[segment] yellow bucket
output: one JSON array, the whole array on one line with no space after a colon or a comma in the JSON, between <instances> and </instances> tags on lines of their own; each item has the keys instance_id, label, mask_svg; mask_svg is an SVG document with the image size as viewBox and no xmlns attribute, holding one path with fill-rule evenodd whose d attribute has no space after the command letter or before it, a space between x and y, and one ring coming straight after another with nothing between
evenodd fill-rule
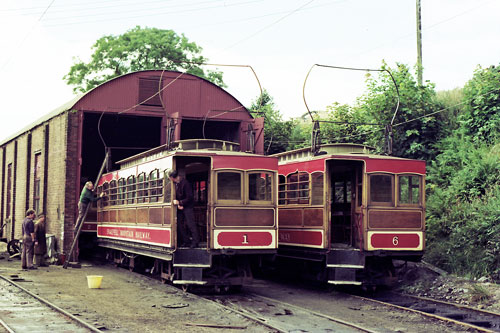
<instances>
[{"instance_id":1,"label":"yellow bucket","mask_svg":"<svg viewBox=\"0 0 500 333\"><path fill-rule=\"evenodd\" d=\"M87 275L88 288L93 289L100 288L102 282L103 276L93 275L89 275L88 277Z\"/></svg>"}]
</instances>

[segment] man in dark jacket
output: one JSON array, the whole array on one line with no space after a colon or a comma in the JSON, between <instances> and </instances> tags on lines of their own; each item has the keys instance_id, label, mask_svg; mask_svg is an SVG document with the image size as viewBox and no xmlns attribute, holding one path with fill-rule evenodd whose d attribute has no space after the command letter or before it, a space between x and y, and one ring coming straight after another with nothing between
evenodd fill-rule
<instances>
[{"instance_id":1,"label":"man in dark jacket","mask_svg":"<svg viewBox=\"0 0 500 333\"><path fill-rule=\"evenodd\" d=\"M91 202L97 201L101 199L104 195L103 191L100 196L96 197L93 192L94 186L92 182L88 181L83 188L81 193L79 202L78 207L79 214L75 225L78 226L82 221L88 206Z\"/></svg>"},{"instance_id":2,"label":"man in dark jacket","mask_svg":"<svg viewBox=\"0 0 500 333\"><path fill-rule=\"evenodd\" d=\"M177 206L177 217L178 227L181 228L181 246L188 246L192 248L197 247L200 240L199 235L198 228L194 219L194 199L191 184L185 179L180 177L180 176L176 170L170 170L167 174L170 179L175 185L175 191L176 195L173 204Z\"/></svg>"},{"instance_id":3,"label":"man in dark jacket","mask_svg":"<svg viewBox=\"0 0 500 333\"><path fill-rule=\"evenodd\" d=\"M38 219L35 225L34 231L35 235L34 251L35 261L36 266L43 267L48 266L45 261L45 256L47 251L46 238L46 233L45 214L39 214Z\"/></svg>"},{"instance_id":4,"label":"man in dark jacket","mask_svg":"<svg viewBox=\"0 0 500 333\"><path fill-rule=\"evenodd\" d=\"M22 269L37 269L33 265L33 257L35 237L33 220L35 217L35 212L33 209L29 209L26 213L26 217L23 221L22 226L22 237L23 241L22 248L21 260L22 264Z\"/></svg>"}]
</instances>

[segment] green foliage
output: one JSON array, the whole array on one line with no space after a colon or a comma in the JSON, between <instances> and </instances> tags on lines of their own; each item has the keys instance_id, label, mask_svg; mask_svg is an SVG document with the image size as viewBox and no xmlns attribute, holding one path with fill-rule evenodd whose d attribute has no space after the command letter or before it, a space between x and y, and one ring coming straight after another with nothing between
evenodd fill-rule
<instances>
[{"instance_id":1,"label":"green foliage","mask_svg":"<svg viewBox=\"0 0 500 333\"><path fill-rule=\"evenodd\" d=\"M384 64L381 69L387 68L392 74L399 88L400 104L393 123L393 155L403 157L430 160L436 155L434 144L441 136L441 130L442 124L439 118L427 115L443 108L435 98L434 84L428 83L420 88L406 65L398 64L398 68L390 69ZM390 75L384 71L375 78L370 75L367 76L367 92L358 101L358 106L365 115L365 119L369 120L382 126L390 124L396 111L397 99L397 91ZM380 147L384 141L384 130L379 130L370 135L368 144Z\"/></svg>"},{"instance_id":2,"label":"green foliage","mask_svg":"<svg viewBox=\"0 0 500 333\"><path fill-rule=\"evenodd\" d=\"M185 71L192 74L205 78L220 86L224 86L221 72L213 71L204 71L198 64L205 62L205 58L200 55L202 48L191 42L182 34L178 36L174 31L152 28L136 27L119 36L106 35L98 39L92 48L94 51L89 62L85 63L79 59L75 59L75 63L64 77L68 85L74 85L73 92L85 92L115 77L136 71L158 69Z\"/></svg>"},{"instance_id":3,"label":"green foliage","mask_svg":"<svg viewBox=\"0 0 500 333\"><path fill-rule=\"evenodd\" d=\"M369 132L370 128L363 124L367 122L363 113L361 113L359 108L352 107L346 104L342 105L338 103L335 103L327 107L326 116L318 120L325 120L321 124L321 128L322 142L354 143L365 143L368 137L366 133Z\"/></svg>"},{"instance_id":4,"label":"green foliage","mask_svg":"<svg viewBox=\"0 0 500 333\"><path fill-rule=\"evenodd\" d=\"M480 142L493 143L500 138L500 66L492 66L486 69L479 67L475 71L472 79L464 86L465 113L459 119L462 126L475 142Z\"/></svg>"},{"instance_id":5,"label":"green foliage","mask_svg":"<svg viewBox=\"0 0 500 333\"><path fill-rule=\"evenodd\" d=\"M254 117L265 117L264 148L266 155L268 155L283 152L289 150L289 141L294 125L294 121L284 121L282 115L276 108L273 99L265 88L263 92L252 104L250 111Z\"/></svg>"},{"instance_id":6,"label":"green foliage","mask_svg":"<svg viewBox=\"0 0 500 333\"><path fill-rule=\"evenodd\" d=\"M426 259L436 265L456 274L469 274L473 276L495 275L500 274L500 144L494 147L483 145L478 146L462 134L455 133L452 137L447 138L442 145L443 151L430 166L428 171L427 222L427 248Z\"/></svg>"},{"instance_id":7,"label":"green foliage","mask_svg":"<svg viewBox=\"0 0 500 333\"><path fill-rule=\"evenodd\" d=\"M455 89L437 92L435 98L438 105L441 105L447 110L434 115L439 118L443 125L442 130L446 131L446 134L451 134L451 131L455 130L459 127L458 120L459 115L464 112L464 105L463 101L464 99L463 88L455 88Z\"/></svg>"},{"instance_id":8,"label":"green foliage","mask_svg":"<svg viewBox=\"0 0 500 333\"><path fill-rule=\"evenodd\" d=\"M427 223L427 251L425 257L429 261L452 273L463 275L471 275L475 277L486 276L494 276L500 274L500 189L498 185L483 196L463 201L452 202L453 207L446 208L440 219L428 218Z\"/></svg>"}]
</instances>

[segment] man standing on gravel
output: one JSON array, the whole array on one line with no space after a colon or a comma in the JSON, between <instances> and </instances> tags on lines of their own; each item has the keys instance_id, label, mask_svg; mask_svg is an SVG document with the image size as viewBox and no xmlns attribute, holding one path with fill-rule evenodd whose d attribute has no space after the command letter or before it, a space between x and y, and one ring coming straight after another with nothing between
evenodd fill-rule
<instances>
[{"instance_id":1,"label":"man standing on gravel","mask_svg":"<svg viewBox=\"0 0 500 333\"><path fill-rule=\"evenodd\" d=\"M38 220L35 224L34 232L35 234L35 243L34 250L35 262L36 266L40 267L44 267L48 266L45 261L45 257L47 250L46 239L46 235L45 214L38 214Z\"/></svg>"},{"instance_id":2,"label":"man standing on gravel","mask_svg":"<svg viewBox=\"0 0 500 333\"><path fill-rule=\"evenodd\" d=\"M29 209L26 213L26 217L22 224L22 237L23 241L22 248L21 260L22 264L22 269L37 269L33 265L33 258L35 237L33 220L35 217L35 212L33 209Z\"/></svg>"}]
</instances>

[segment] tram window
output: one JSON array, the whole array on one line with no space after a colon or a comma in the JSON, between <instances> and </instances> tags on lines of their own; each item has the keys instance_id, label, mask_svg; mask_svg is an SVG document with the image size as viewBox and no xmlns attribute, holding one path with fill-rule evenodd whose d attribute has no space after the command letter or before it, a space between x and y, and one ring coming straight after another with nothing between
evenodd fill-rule
<instances>
[{"instance_id":1,"label":"tram window","mask_svg":"<svg viewBox=\"0 0 500 333\"><path fill-rule=\"evenodd\" d=\"M283 205L286 204L286 177L280 174L279 179L278 198L278 203L279 205Z\"/></svg>"},{"instance_id":2,"label":"tram window","mask_svg":"<svg viewBox=\"0 0 500 333\"><path fill-rule=\"evenodd\" d=\"M120 178L118 181L118 197L117 204L121 205L122 204L124 203L126 188L125 184L125 180L124 178Z\"/></svg>"},{"instance_id":3,"label":"tram window","mask_svg":"<svg viewBox=\"0 0 500 333\"><path fill-rule=\"evenodd\" d=\"M198 180L193 183L193 195L195 203L195 204L200 205L205 205L207 202L207 182L204 180Z\"/></svg>"},{"instance_id":4,"label":"tram window","mask_svg":"<svg viewBox=\"0 0 500 333\"><path fill-rule=\"evenodd\" d=\"M110 183L110 205L116 205L117 203L117 184L116 180L112 180Z\"/></svg>"},{"instance_id":5,"label":"tram window","mask_svg":"<svg viewBox=\"0 0 500 333\"><path fill-rule=\"evenodd\" d=\"M146 199L147 190L144 189L148 188L144 185L146 185L145 180L145 173L143 172L139 174L137 178L137 203L143 203L147 200Z\"/></svg>"},{"instance_id":6,"label":"tram window","mask_svg":"<svg viewBox=\"0 0 500 333\"><path fill-rule=\"evenodd\" d=\"M370 175L370 203L381 203L387 205L387 204L391 205L394 202L393 197L393 175Z\"/></svg>"},{"instance_id":7,"label":"tram window","mask_svg":"<svg viewBox=\"0 0 500 333\"><path fill-rule=\"evenodd\" d=\"M340 181L335 181L334 184L334 202L337 203L350 203L352 194L351 191L351 181L347 180L344 180Z\"/></svg>"},{"instance_id":8,"label":"tram window","mask_svg":"<svg viewBox=\"0 0 500 333\"><path fill-rule=\"evenodd\" d=\"M305 172L301 172L288 175L286 185L287 185L286 194L286 204L309 204L309 174Z\"/></svg>"},{"instance_id":9,"label":"tram window","mask_svg":"<svg viewBox=\"0 0 500 333\"><path fill-rule=\"evenodd\" d=\"M409 176L399 176L399 202L402 204L418 205L420 202L420 176Z\"/></svg>"},{"instance_id":10,"label":"tram window","mask_svg":"<svg viewBox=\"0 0 500 333\"><path fill-rule=\"evenodd\" d=\"M311 175L311 204L314 205L322 205L323 203L323 173L321 172L316 172Z\"/></svg>"},{"instance_id":11,"label":"tram window","mask_svg":"<svg viewBox=\"0 0 500 333\"><path fill-rule=\"evenodd\" d=\"M267 172L250 172L249 175L249 185L248 192L250 201L272 201L272 174Z\"/></svg>"},{"instance_id":12,"label":"tram window","mask_svg":"<svg viewBox=\"0 0 500 333\"><path fill-rule=\"evenodd\" d=\"M218 172L217 175L217 200L241 200L241 174L236 172Z\"/></svg>"},{"instance_id":13,"label":"tram window","mask_svg":"<svg viewBox=\"0 0 500 333\"><path fill-rule=\"evenodd\" d=\"M127 179L127 204L133 204L136 194L136 185L135 180L136 182L135 176L129 176Z\"/></svg>"},{"instance_id":14,"label":"tram window","mask_svg":"<svg viewBox=\"0 0 500 333\"><path fill-rule=\"evenodd\" d=\"M164 202L169 203L171 202L172 193L171 188L171 182L170 178L166 176L166 174L168 171L169 170L165 170L164 175L164 195Z\"/></svg>"},{"instance_id":15,"label":"tram window","mask_svg":"<svg viewBox=\"0 0 500 333\"><path fill-rule=\"evenodd\" d=\"M149 175L149 201L152 202L158 202L160 197L163 195L163 177L160 177L160 174L158 169L154 169Z\"/></svg>"},{"instance_id":16,"label":"tram window","mask_svg":"<svg viewBox=\"0 0 500 333\"><path fill-rule=\"evenodd\" d=\"M304 172L303 173L299 173L299 182L298 186L299 190L298 197L300 205L301 204L308 204L309 202L309 174Z\"/></svg>"},{"instance_id":17,"label":"tram window","mask_svg":"<svg viewBox=\"0 0 500 333\"><path fill-rule=\"evenodd\" d=\"M101 203L102 207L109 206L109 184L110 183L106 182L101 186L103 187L98 187L102 190L98 193L104 192L105 194L100 201L101 201Z\"/></svg>"},{"instance_id":18,"label":"tram window","mask_svg":"<svg viewBox=\"0 0 500 333\"><path fill-rule=\"evenodd\" d=\"M298 203L297 196L298 198L298 174L296 173L288 176L287 177L287 204L294 204Z\"/></svg>"}]
</instances>

